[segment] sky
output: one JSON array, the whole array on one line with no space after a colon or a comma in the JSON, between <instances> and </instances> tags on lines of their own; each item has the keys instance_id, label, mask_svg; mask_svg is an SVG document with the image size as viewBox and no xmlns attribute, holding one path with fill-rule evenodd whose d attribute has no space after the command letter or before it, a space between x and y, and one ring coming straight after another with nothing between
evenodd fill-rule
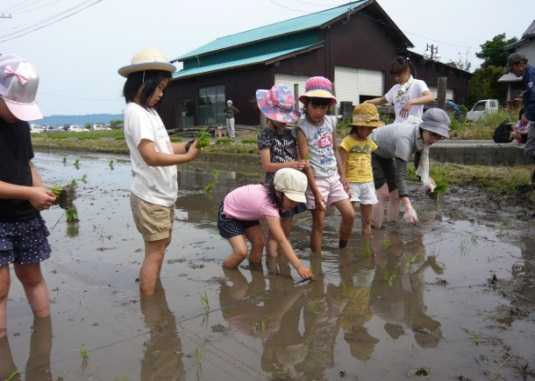
<instances>
[{"instance_id":1,"label":"sky","mask_svg":"<svg viewBox=\"0 0 535 381\"><path fill-rule=\"evenodd\" d=\"M157 47L170 59L175 58L219 37L347 3L349 0L198 0L192 1L172 0L0 0L0 53L15 53L26 58L37 66L41 77L38 101L45 115L105 113L120 113L125 105L120 92L125 80L116 73L118 68L129 63L135 53L147 47ZM468 58L476 68L480 62L475 55L482 43L500 33L506 33L508 37L520 37L535 17L535 0L500 1L496 0L378 0L379 3L415 46L413 50L424 54L427 43L438 46L440 60L446 61ZM18 38L20 31L31 31L44 23L50 25ZM64 17L75 12L71 18Z\"/></svg>"}]
</instances>

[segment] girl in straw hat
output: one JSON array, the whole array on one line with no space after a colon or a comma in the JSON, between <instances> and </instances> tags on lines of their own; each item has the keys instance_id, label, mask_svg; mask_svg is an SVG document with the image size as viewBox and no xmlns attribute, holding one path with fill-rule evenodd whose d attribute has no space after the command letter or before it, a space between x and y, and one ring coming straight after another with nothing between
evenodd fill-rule
<instances>
[{"instance_id":1,"label":"girl in straw hat","mask_svg":"<svg viewBox=\"0 0 535 381\"><path fill-rule=\"evenodd\" d=\"M146 49L134 56L131 64L121 68L118 73L127 78L123 91L127 104L124 113L124 127L125 139L129 148L133 175L131 190L131 205L135 223L145 242L145 258L140 271L140 290L145 296L154 294L166 249L170 243L174 216L174 205L176 201L178 189L176 165L192 161L200 153L195 142L190 145L171 143L166 129L155 107L159 102L170 79L175 67L167 61L159 51L152 49Z\"/></svg>"},{"instance_id":2,"label":"girl in straw hat","mask_svg":"<svg viewBox=\"0 0 535 381\"><path fill-rule=\"evenodd\" d=\"M307 161L298 159L296 132L295 128L287 128L288 124L294 124L300 119L300 114L295 108L295 100L292 92L288 87L281 85L275 85L269 90L257 90L256 95L258 107L267 120L267 125L258 135L257 139L262 168L266 173L265 182L268 186L273 182L273 178L276 171L283 168L290 168L302 170L308 165ZM289 236L292 226L293 215L307 210L305 204L300 204L294 209L281 213L281 223L287 237ZM267 252L270 257L277 257L277 243L270 234L267 243Z\"/></svg>"},{"instance_id":3,"label":"girl in straw hat","mask_svg":"<svg viewBox=\"0 0 535 381\"><path fill-rule=\"evenodd\" d=\"M352 128L349 134L341 142L339 151L341 160L341 165L344 170L346 180L350 185L351 201L353 205L360 204L362 224L362 231L363 235L367 236L371 235L371 224L372 206L378 203L373 179L372 160L372 152L377 149L377 145L369 137L373 129L383 126L376 107L372 104L360 104L354 110L353 115Z\"/></svg>"},{"instance_id":4,"label":"girl in straw hat","mask_svg":"<svg viewBox=\"0 0 535 381\"><path fill-rule=\"evenodd\" d=\"M307 193L307 205L313 215L313 225L311 235L311 250L320 253L324 223L326 206L334 205L340 211L342 218L340 229L339 244L340 248L346 247L351 233L354 217L354 211L349 200L347 185L345 181L345 174L341 167L336 148L336 117L326 115L329 108L337 102L333 94L333 85L329 79L322 77L313 77L307 80L305 87L305 93L299 98L305 107L305 118L301 119L299 124L298 143L300 154L306 160L310 159L310 168L305 169L309 181L310 187Z\"/></svg>"}]
</instances>

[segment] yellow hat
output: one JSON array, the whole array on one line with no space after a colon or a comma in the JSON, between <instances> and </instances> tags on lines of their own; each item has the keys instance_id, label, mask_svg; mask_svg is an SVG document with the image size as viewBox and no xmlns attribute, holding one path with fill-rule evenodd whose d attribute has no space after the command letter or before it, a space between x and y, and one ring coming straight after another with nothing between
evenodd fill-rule
<instances>
[{"instance_id":1,"label":"yellow hat","mask_svg":"<svg viewBox=\"0 0 535 381\"><path fill-rule=\"evenodd\" d=\"M362 103L355 107L353 112L353 116L351 126L362 126L366 127L375 128L384 126L384 124L381 120L376 106L370 103Z\"/></svg>"}]
</instances>

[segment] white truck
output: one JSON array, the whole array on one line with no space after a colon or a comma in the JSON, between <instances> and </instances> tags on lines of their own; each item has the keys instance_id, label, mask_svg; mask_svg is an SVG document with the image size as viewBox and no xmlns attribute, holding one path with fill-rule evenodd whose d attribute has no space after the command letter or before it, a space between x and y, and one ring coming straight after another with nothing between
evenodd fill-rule
<instances>
[{"instance_id":1,"label":"white truck","mask_svg":"<svg viewBox=\"0 0 535 381\"><path fill-rule=\"evenodd\" d=\"M499 103L497 99L489 99L485 100L481 100L475 103L471 110L467 113L466 118L469 121L474 122L480 119L484 116L498 111L499 109Z\"/></svg>"}]
</instances>

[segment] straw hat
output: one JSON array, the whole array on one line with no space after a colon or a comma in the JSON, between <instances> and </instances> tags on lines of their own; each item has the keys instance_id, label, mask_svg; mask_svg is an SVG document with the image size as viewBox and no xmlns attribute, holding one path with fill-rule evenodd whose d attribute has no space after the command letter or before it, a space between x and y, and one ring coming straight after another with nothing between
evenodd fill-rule
<instances>
[{"instance_id":1,"label":"straw hat","mask_svg":"<svg viewBox=\"0 0 535 381\"><path fill-rule=\"evenodd\" d=\"M352 126L361 126L373 128L383 127L384 123L380 119L380 117L376 106L370 103L362 103L357 106L353 111Z\"/></svg>"},{"instance_id":2,"label":"straw hat","mask_svg":"<svg viewBox=\"0 0 535 381\"><path fill-rule=\"evenodd\" d=\"M126 77L131 73L152 70L166 71L172 73L176 72L176 67L170 63L166 58L158 49L148 48L137 53L131 60L131 64L121 67L118 71L121 76Z\"/></svg>"}]
</instances>

